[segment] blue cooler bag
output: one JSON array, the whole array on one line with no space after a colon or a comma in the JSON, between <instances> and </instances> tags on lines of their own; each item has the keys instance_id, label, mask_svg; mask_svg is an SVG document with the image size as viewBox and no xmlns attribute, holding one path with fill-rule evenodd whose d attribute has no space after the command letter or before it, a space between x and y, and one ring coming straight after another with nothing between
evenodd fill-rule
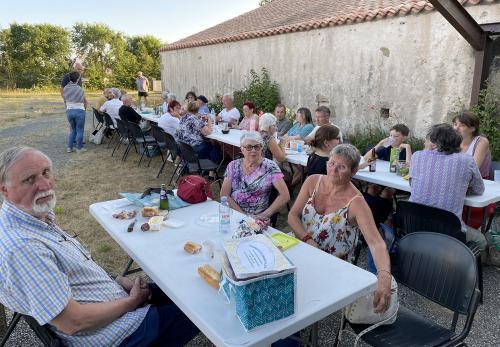
<instances>
[{"instance_id":1,"label":"blue cooler bag","mask_svg":"<svg viewBox=\"0 0 500 347\"><path fill-rule=\"evenodd\" d=\"M228 261L222 266L221 289L229 303L233 303L236 309L236 313L245 330L248 331L272 322L294 315L296 311L296 305L297 301L296 296L297 292L296 283L296 267L290 263L291 267L278 273L262 275L244 280L234 280L235 276L230 266L226 266L229 262L226 257L223 262ZM227 272L231 273L229 276Z\"/></svg>"}]
</instances>

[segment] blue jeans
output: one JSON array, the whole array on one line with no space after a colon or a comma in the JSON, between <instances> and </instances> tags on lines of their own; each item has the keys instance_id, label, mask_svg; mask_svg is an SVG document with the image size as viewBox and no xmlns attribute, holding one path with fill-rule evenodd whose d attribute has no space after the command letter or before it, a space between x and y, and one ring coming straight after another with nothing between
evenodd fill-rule
<instances>
[{"instance_id":1,"label":"blue jeans","mask_svg":"<svg viewBox=\"0 0 500 347\"><path fill-rule=\"evenodd\" d=\"M68 135L67 144L67 148L72 149L76 137L76 144L77 149L81 149L82 147L83 138L85 122L85 110L77 109L69 109L65 112L67 112L67 118L70 124L71 128L70 132Z\"/></svg>"},{"instance_id":2,"label":"blue jeans","mask_svg":"<svg viewBox=\"0 0 500 347\"><path fill-rule=\"evenodd\" d=\"M120 347L159 346L180 347L185 345L198 334L199 330L182 312L159 288L156 284L149 284L152 293L151 306L146 316L140 326L120 344Z\"/></svg>"},{"instance_id":3,"label":"blue jeans","mask_svg":"<svg viewBox=\"0 0 500 347\"><path fill-rule=\"evenodd\" d=\"M221 159L221 153L218 147L212 145L212 144L208 142L204 142L198 145L194 146L193 147L194 151L198 154L199 159L209 159L213 161L213 162L218 164Z\"/></svg>"}]
</instances>

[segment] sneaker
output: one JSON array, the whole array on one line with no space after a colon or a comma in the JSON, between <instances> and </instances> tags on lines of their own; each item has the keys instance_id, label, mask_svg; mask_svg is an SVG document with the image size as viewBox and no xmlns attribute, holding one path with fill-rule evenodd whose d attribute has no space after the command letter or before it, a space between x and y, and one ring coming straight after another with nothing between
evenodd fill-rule
<instances>
[{"instance_id":1,"label":"sneaker","mask_svg":"<svg viewBox=\"0 0 500 347\"><path fill-rule=\"evenodd\" d=\"M77 149L77 153L79 153L79 154L88 151L84 148L80 148L82 149Z\"/></svg>"},{"instance_id":2,"label":"sneaker","mask_svg":"<svg viewBox=\"0 0 500 347\"><path fill-rule=\"evenodd\" d=\"M72 148L67 148L67 153L71 153L72 152Z\"/></svg>"}]
</instances>

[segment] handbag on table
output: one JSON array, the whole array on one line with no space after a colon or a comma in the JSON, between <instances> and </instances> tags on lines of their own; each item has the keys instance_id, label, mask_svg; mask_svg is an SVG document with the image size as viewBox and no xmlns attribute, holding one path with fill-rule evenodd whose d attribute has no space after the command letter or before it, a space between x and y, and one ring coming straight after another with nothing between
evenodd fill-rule
<instances>
[{"instance_id":1,"label":"handbag on table","mask_svg":"<svg viewBox=\"0 0 500 347\"><path fill-rule=\"evenodd\" d=\"M194 175L188 175L179 179L177 191L177 196L183 200L189 203L194 204L204 202L208 198L213 199L213 194L209 184L206 179L200 176Z\"/></svg>"}]
</instances>

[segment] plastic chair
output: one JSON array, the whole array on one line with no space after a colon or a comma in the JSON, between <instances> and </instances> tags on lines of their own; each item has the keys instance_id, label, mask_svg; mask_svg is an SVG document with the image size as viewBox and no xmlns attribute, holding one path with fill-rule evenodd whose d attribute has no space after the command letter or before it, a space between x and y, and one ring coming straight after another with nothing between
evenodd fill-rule
<instances>
[{"instance_id":1,"label":"plastic chair","mask_svg":"<svg viewBox=\"0 0 500 347\"><path fill-rule=\"evenodd\" d=\"M449 327L445 327L412 311L400 304L397 320L393 324L381 326L363 335L362 339L372 346L452 346L461 345L469 334L478 305L480 293L477 287L477 269L474 263L475 258L470 249L458 240L448 235L430 232L414 232L402 238L399 244L397 253L398 265L393 273L398 283L404 285L416 293L441 306L453 312L453 318ZM459 334L455 333L459 316L465 316L465 322L462 330ZM357 334L369 327L369 325L349 324Z\"/></svg>"},{"instance_id":2,"label":"plastic chair","mask_svg":"<svg viewBox=\"0 0 500 347\"><path fill-rule=\"evenodd\" d=\"M111 134L112 134L108 144L108 149L114 139L115 138L116 128L112 119L110 115L105 112L103 114L105 126L106 128L106 132L111 132Z\"/></svg>"},{"instance_id":3,"label":"plastic chair","mask_svg":"<svg viewBox=\"0 0 500 347\"><path fill-rule=\"evenodd\" d=\"M161 128L155 124L151 123L151 134L155 139L160 149L167 149L168 151L167 157L164 159L162 156L163 162L158 173L156 177L158 178L162 172L166 164L168 159L170 158L172 162L175 166L175 160L177 155L178 149L177 143L172 135L167 133ZM169 186L175 174L176 170L174 172L170 179Z\"/></svg>"},{"instance_id":4,"label":"plastic chair","mask_svg":"<svg viewBox=\"0 0 500 347\"><path fill-rule=\"evenodd\" d=\"M0 342L0 347L3 347L7 342L11 334L21 318L23 318L41 341L45 347L58 347L63 346L61 341L54 332L47 327L47 325L42 326L33 318L29 316L18 313L14 313L11 321L5 335Z\"/></svg>"},{"instance_id":5,"label":"plastic chair","mask_svg":"<svg viewBox=\"0 0 500 347\"><path fill-rule=\"evenodd\" d=\"M102 113L96 109L97 108L92 107L94 117L98 124L94 125L94 130L100 130L104 125L104 117Z\"/></svg>"},{"instance_id":6,"label":"plastic chair","mask_svg":"<svg viewBox=\"0 0 500 347\"><path fill-rule=\"evenodd\" d=\"M197 154L191 146L183 142L179 142L179 146L181 154L183 160L183 164L180 172L182 173L187 169L189 173L195 172L202 176L206 173L210 171L214 171L216 176L215 177L221 187L220 176L219 178L217 171L218 165L209 159L199 159Z\"/></svg>"},{"instance_id":7,"label":"plastic chair","mask_svg":"<svg viewBox=\"0 0 500 347\"><path fill-rule=\"evenodd\" d=\"M424 230L449 235L457 239L465 244L466 240L465 234L461 229L461 222L457 216L451 212L437 208L406 201L399 201L394 216L394 227L397 233L402 236L406 235L410 233ZM483 280L481 255L478 249L472 249L473 253L475 254L479 277L479 289L483 294ZM480 300L482 303L482 294Z\"/></svg>"},{"instance_id":8,"label":"plastic chair","mask_svg":"<svg viewBox=\"0 0 500 347\"><path fill-rule=\"evenodd\" d=\"M140 165L145 154L149 157L148 168L152 158L152 154L147 146L153 146L152 150L158 149L160 153L162 160L164 160L163 156L160 150L154 137L144 134L144 133L138 124L132 122L128 122L127 125L129 132L130 137L128 138L135 144L139 144L143 149L138 165Z\"/></svg>"},{"instance_id":9,"label":"plastic chair","mask_svg":"<svg viewBox=\"0 0 500 347\"><path fill-rule=\"evenodd\" d=\"M127 123L120 119L116 119L117 125L116 132L117 130L118 136L118 140L113 149L111 156L113 156L116 150L120 147L123 142L127 143L126 149L122 155L122 160L125 161L131 146L133 145L135 148L135 143L131 140L129 132ZM136 147L135 149L137 153L138 152Z\"/></svg>"}]
</instances>

